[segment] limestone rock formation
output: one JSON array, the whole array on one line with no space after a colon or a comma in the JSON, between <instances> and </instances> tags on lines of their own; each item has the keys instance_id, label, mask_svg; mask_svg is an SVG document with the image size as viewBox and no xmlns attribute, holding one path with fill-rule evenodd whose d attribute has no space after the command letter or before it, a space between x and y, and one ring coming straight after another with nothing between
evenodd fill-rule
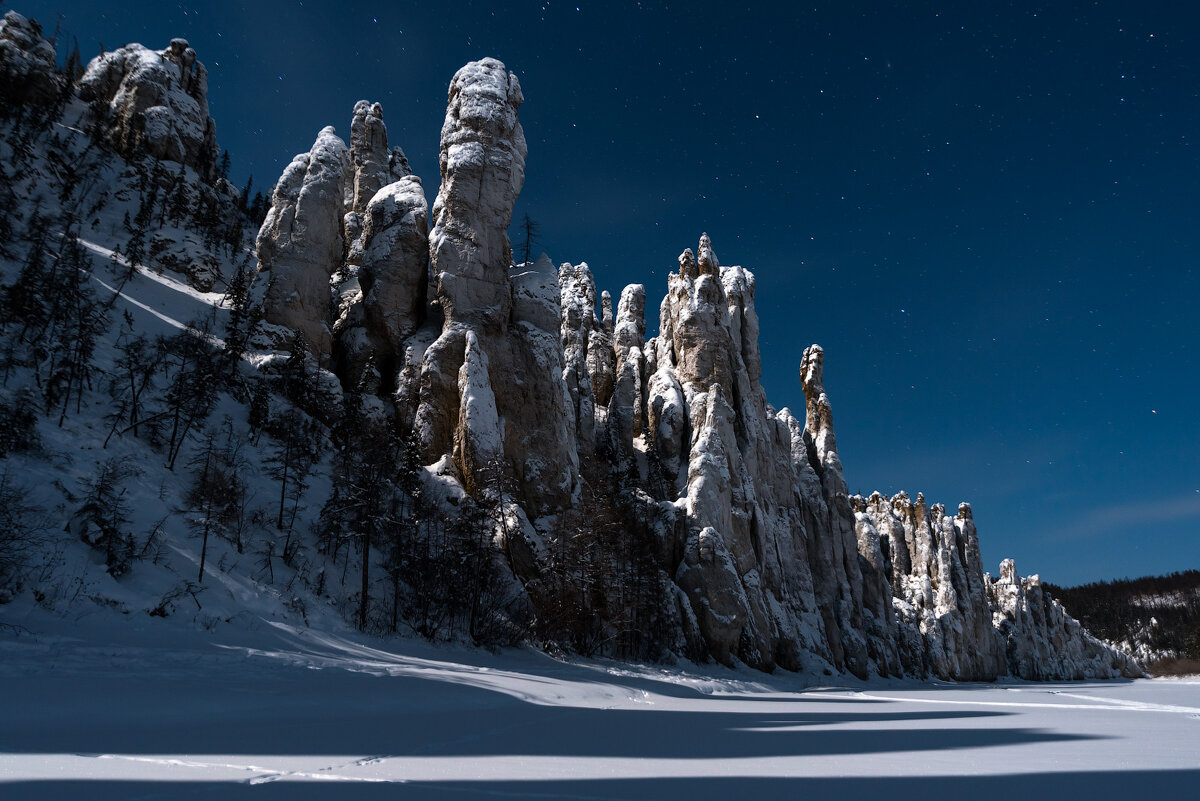
<instances>
[{"instance_id":1,"label":"limestone rock formation","mask_svg":"<svg viewBox=\"0 0 1200 801\"><path fill-rule=\"evenodd\" d=\"M0 22L0 101L13 105L23 104L44 105L52 102L61 90L62 83L55 71L55 48L43 37L40 24L13 11L8 11Z\"/></svg>"},{"instance_id":2,"label":"limestone rock formation","mask_svg":"<svg viewBox=\"0 0 1200 801\"><path fill-rule=\"evenodd\" d=\"M814 344L803 352L800 373L806 400L805 420L771 409L762 391L754 276L743 268L721 266L707 235L695 250L684 250L660 308L659 335L641 345L645 288L635 285L624 290L613 323L587 265L560 267L564 370L581 462L600 459L616 475L633 476L636 487L628 502L674 591L659 601L688 649L729 664L741 662L763 669L817 667L854 673L989 680L1009 673L1036 678L1069 678L1084 661L1006 660L1005 635L996 629L970 506L961 504L956 517L902 494L892 499L850 497L836 445L830 400L823 383L824 350ZM1076 632L1056 623L1053 635L1035 635L1036 625L1022 624L1019 642L1053 641L1096 657L1089 665L1120 658L1083 644Z\"/></svg>"},{"instance_id":3,"label":"limestone rock formation","mask_svg":"<svg viewBox=\"0 0 1200 801\"><path fill-rule=\"evenodd\" d=\"M701 262L688 249L679 258L680 272L671 274L660 310L659 336L647 343L639 393L644 400L644 425L631 431L640 441L632 450L652 455L645 468L649 485L662 487L662 500L682 510L684 560L667 567L685 589L706 644L714 656L725 661L735 658L767 670L777 664L793 669L809 664L834 662L808 559L813 533L805 524L806 505L797 471L797 466L787 415L778 415L768 406L760 382L753 275L739 267L721 268L706 235L700 243ZM639 305L639 288L623 292L616 347L622 373L637 349L624 350L628 341L629 310ZM697 608L711 590L740 603L735 613L714 617ZM708 552L701 539L716 543L718 539L731 558L712 561L698 574L688 554Z\"/></svg>"},{"instance_id":4,"label":"limestone rock formation","mask_svg":"<svg viewBox=\"0 0 1200 801\"><path fill-rule=\"evenodd\" d=\"M413 174L400 147L389 148L387 130L383 120L383 110L380 104L360 99L354 106L351 124L350 153L354 173L348 176L345 189L347 214L345 222L345 237L349 247L349 262L356 265L361 263L363 243L360 239L369 203L379 190Z\"/></svg>"},{"instance_id":5,"label":"limestone rock formation","mask_svg":"<svg viewBox=\"0 0 1200 801\"><path fill-rule=\"evenodd\" d=\"M349 168L349 151L331 126L320 132L310 152L296 156L284 172L273 192L272 205L259 232L256 243L260 272L269 273L263 306L265 322L301 334L318 358L327 359L331 351L330 310L331 299L330 278L341 265L344 250L342 226L344 205L343 187Z\"/></svg>"},{"instance_id":6,"label":"limestone rock formation","mask_svg":"<svg viewBox=\"0 0 1200 801\"><path fill-rule=\"evenodd\" d=\"M362 233L363 251L359 279L368 329L380 337L380 352L390 357L402 352L405 340L419 325L426 301L428 250L427 204L420 179L410 175L380 188L367 205Z\"/></svg>"},{"instance_id":7,"label":"limestone rock formation","mask_svg":"<svg viewBox=\"0 0 1200 801\"><path fill-rule=\"evenodd\" d=\"M458 71L450 84L447 113L442 131L439 159L442 181L433 209L434 228L429 239L438 299L448 325L456 323L481 324L493 334L507 325L511 299L507 272L512 260L507 231L515 201L524 183L526 143L517 112L524 99L517 77L507 71L503 63L491 58L468 64Z\"/></svg>"},{"instance_id":8,"label":"limestone rock formation","mask_svg":"<svg viewBox=\"0 0 1200 801\"><path fill-rule=\"evenodd\" d=\"M321 131L310 153L297 155L275 186L271 206L257 239L259 270L269 275L264 304L265 321L274 326L277 347L299 332L320 361L335 365L347 386L379 392L389 388L393 374L401 369L406 339L423 322L426 300L428 249L428 208L420 178L413 176L399 147L389 149L382 107L364 100L354 105L349 148L330 126ZM368 368L379 375L363 384Z\"/></svg>"},{"instance_id":9,"label":"limestone rock formation","mask_svg":"<svg viewBox=\"0 0 1200 801\"><path fill-rule=\"evenodd\" d=\"M186 164L206 178L211 176L217 167L215 124L209 114L207 95L207 71L185 39L173 39L165 50L155 52L139 44L130 44L97 57L90 62L78 85L80 99L91 103L105 115L109 141L125 157L133 156L142 148L154 158Z\"/></svg>"},{"instance_id":10,"label":"limestone rock formation","mask_svg":"<svg viewBox=\"0 0 1200 801\"><path fill-rule=\"evenodd\" d=\"M451 81L440 151L441 182L428 235L422 182L398 171L403 158L388 148L381 107L362 101L355 106L349 148L329 129L283 173L258 242L261 266L271 277L265 300L269 322L304 335L347 386L366 387L394 403L395 418L440 486L488 502L497 520L496 540L535 606L556 604L548 573L571 538L584 538L604 565L621 564L638 578L631 586L608 586L593 575L588 591L594 637L625 639L652 630L659 645L681 655L761 668L987 681L1006 674L1046 679L1134 672L1137 668L1092 639L1043 595L1035 579L1019 581L1009 565L996 583L985 578L971 507L963 503L955 516L919 497L850 496L837 448L830 398L823 385L824 350L813 344L799 358L805 419L768 405L762 385L754 275L741 267L721 265L708 235L680 255L659 308L658 334L646 340L646 287L627 286L615 306L586 264L513 264L507 230L524 178L526 146L517 111L524 100L518 80L498 60L486 59L463 66Z\"/></svg>"},{"instance_id":11,"label":"limestone rock formation","mask_svg":"<svg viewBox=\"0 0 1200 801\"><path fill-rule=\"evenodd\" d=\"M440 149L441 186L433 208L434 226L428 241L436 302L443 316L435 339L422 347L420 370L406 368L397 394L418 399L413 430L425 462L430 465L449 455L466 489L484 494L496 480L511 481L518 489L522 517L532 520L569 505L577 484L578 456L571 430L571 399L563 378L564 354L560 341L558 277L543 268L512 270L511 250L506 232L524 177L525 139L516 113L523 100L519 81L498 60L486 59L462 67L451 81ZM470 381L452 380L469 368ZM418 334L415 343L429 342Z\"/></svg>"},{"instance_id":12,"label":"limestone rock formation","mask_svg":"<svg viewBox=\"0 0 1200 801\"><path fill-rule=\"evenodd\" d=\"M920 664L935 676L965 680L987 680L1006 673L1002 644L992 624L976 530L970 505L960 504L958 516L948 516L941 504L928 507L922 494L913 502L904 492L888 499L877 493L865 500L857 496L853 500L861 530L874 530L900 623L919 633L923 641Z\"/></svg>"},{"instance_id":13,"label":"limestone rock formation","mask_svg":"<svg viewBox=\"0 0 1200 801\"><path fill-rule=\"evenodd\" d=\"M1044 591L1038 576L1019 577L1012 559L1001 562L999 578L987 581L987 592L994 611L995 626L1004 638L1009 673L1032 680L1061 679L1076 680L1119 677L1136 678L1144 675L1133 659L1094 638L1052 598Z\"/></svg>"}]
</instances>

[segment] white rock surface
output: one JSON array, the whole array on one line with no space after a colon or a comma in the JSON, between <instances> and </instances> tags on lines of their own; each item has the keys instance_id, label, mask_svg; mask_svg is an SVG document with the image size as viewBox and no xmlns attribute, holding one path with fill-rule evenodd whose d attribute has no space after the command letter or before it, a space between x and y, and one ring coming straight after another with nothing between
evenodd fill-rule
<instances>
[{"instance_id":1,"label":"white rock surface","mask_svg":"<svg viewBox=\"0 0 1200 801\"><path fill-rule=\"evenodd\" d=\"M343 187L350 168L348 149L331 126L320 131L311 151L296 156L281 177L272 194L272 205L259 232L256 242L260 273L266 273L268 281L263 305L265 321L302 334L313 352L324 361L331 353L331 276L341 266L344 247L342 228L344 205Z\"/></svg>"},{"instance_id":2,"label":"white rock surface","mask_svg":"<svg viewBox=\"0 0 1200 801\"><path fill-rule=\"evenodd\" d=\"M1144 675L1133 659L1093 637L1053 599L1045 592L1037 575L1020 578L1012 559L1001 562L999 577L993 581L987 579L987 592L993 606L995 626L1006 642L1009 673L1031 680L1076 680L1119 677L1136 678Z\"/></svg>"},{"instance_id":3,"label":"white rock surface","mask_svg":"<svg viewBox=\"0 0 1200 801\"><path fill-rule=\"evenodd\" d=\"M524 178L526 146L517 111L523 100L519 84L500 62L488 58L460 69L451 83L440 151L441 183L426 241L424 195L415 176L393 181L395 166L378 105L357 104L349 149L328 129L284 174L259 240L260 260L271 275L268 320L301 332L328 354L330 276L342 266L336 334L343 384L365 375L370 354L382 368L376 389L394 399L400 425L411 428L422 458L444 482L482 499L506 493L503 547L534 603L549 603L541 579L554 529L600 490L624 533L654 556L654 592L641 612L675 653L758 667L987 681L1008 673L1040 679L1114 675L1137 668L1091 638L1042 593L1036 580L1019 581L1010 567L994 585L985 578L971 508L963 503L954 517L920 497L850 497L837 449L830 398L823 384L824 350L813 344L799 357L805 419L771 408L762 389L754 274L738 266L721 266L709 236L681 254L660 306L658 335L646 341L644 286L626 286L615 308L586 264L553 266L548 258L514 267L506 231ZM597 615L620 614L620 604L599 603Z\"/></svg>"},{"instance_id":4,"label":"white rock surface","mask_svg":"<svg viewBox=\"0 0 1200 801\"><path fill-rule=\"evenodd\" d=\"M400 148L389 148L387 130L383 120L382 104L361 100L355 104L351 125L350 151L354 168L353 191L350 207L355 212L362 213L367 210L367 205L379 190L412 174Z\"/></svg>"},{"instance_id":5,"label":"white rock surface","mask_svg":"<svg viewBox=\"0 0 1200 801\"><path fill-rule=\"evenodd\" d=\"M512 260L507 231L514 203L524 183L527 147L517 112L524 99L518 79L501 62L489 58L466 65L458 71L451 82L439 156L442 182L433 210L433 230L430 237L431 257L438 286L437 296L448 323L463 322L480 324L495 334L507 325L511 299L508 284L508 268Z\"/></svg>"},{"instance_id":6,"label":"white rock surface","mask_svg":"<svg viewBox=\"0 0 1200 801\"><path fill-rule=\"evenodd\" d=\"M389 356L403 352L404 342L416 329L422 320L426 300L425 295L428 273L428 232L427 205L420 178L408 176L379 189L367 205L362 233L363 248L359 281L362 289L366 323L371 333L380 340L381 350Z\"/></svg>"},{"instance_id":7,"label":"white rock surface","mask_svg":"<svg viewBox=\"0 0 1200 801\"><path fill-rule=\"evenodd\" d=\"M564 377L564 353L560 338L559 284L546 263L513 269L507 230L524 177L526 146L517 111L524 99L517 78L495 59L484 59L459 69L451 83L440 151L441 185L433 210L434 224L429 243L435 302L442 312L441 331L425 351L418 377L405 376L401 391L418 398L413 431L427 465L451 453L463 485L476 494L489 491L485 485L500 478L517 486L522 513L532 520L569 506L577 485L578 453L572 430L572 401ZM465 413L472 398L484 397L490 391L495 411L494 427L490 415ZM467 368L472 381L452 383L449 378ZM491 443L499 435L499 449L490 445L485 459L477 443Z\"/></svg>"},{"instance_id":8,"label":"white rock surface","mask_svg":"<svg viewBox=\"0 0 1200 801\"><path fill-rule=\"evenodd\" d=\"M187 164L203 176L212 176L217 166L215 124L209 115L207 96L207 71L185 39L173 39L165 50L153 51L140 44L131 44L93 58L79 82L78 88L80 99L105 107L108 139L118 151L128 157L144 147L148 154L159 159Z\"/></svg>"}]
</instances>

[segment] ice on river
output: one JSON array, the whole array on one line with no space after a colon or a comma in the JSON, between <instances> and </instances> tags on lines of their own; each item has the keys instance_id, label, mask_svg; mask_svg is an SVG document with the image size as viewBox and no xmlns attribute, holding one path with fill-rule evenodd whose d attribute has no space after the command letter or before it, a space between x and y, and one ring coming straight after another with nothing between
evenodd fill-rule
<instances>
[{"instance_id":1,"label":"ice on river","mask_svg":"<svg viewBox=\"0 0 1200 801\"><path fill-rule=\"evenodd\" d=\"M1200 783L1200 681L1174 680L1064 684L1007 683L972 685L889 682L808 688L795 676L595 663L564 663L530 651L498 654L264 624L203 634L170 628L8 637L0 641L0 797L105 799L348 798L479 799L780 799L1056 796L1106 798L1173 792L1191 798Z\"/></svg>"}]
</instances>

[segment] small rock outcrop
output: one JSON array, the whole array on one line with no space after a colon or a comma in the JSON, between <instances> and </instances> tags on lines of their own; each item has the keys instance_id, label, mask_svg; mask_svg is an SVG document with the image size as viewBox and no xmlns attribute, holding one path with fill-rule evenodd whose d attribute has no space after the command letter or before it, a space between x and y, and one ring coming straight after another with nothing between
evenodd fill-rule
<instances>
[{"instance_id":1,"label":"small rock outcrop","mask_svg":"<svg viewBox=\"0 0 1200 801\"><path fill-rule=\"evenodd\" d=\"M1031 680L1078 680L1119 677L1137 678L1145 675L1132 658L1096 639L1055 600L1046 593L1037 575L1020 578L1012 559L1001 562L999 578L986 581L987 593L992 604L995 627L1003 637L1009 673Z\"/></svg>"},{"instance_id":2,"label":"small rock outcrop","mask_svg":"<svg viewBox=\"0 0 1200 801\"><path fill-rule=\"evenodd\" d=\"M185 164L207 179L218 169L215 124L209 114L207 95L207 70L187 41L176 38L162 51L153 51L139 44L130 44L92 59L78 84L79 98L93 104L93 110L103 116L109 142L126 158L134 157L142 150L154 158Z\"/></svg>"},{"instance_id":3,"label":"small rock outcrop","mask_svg":"<svg viewBox=\"0 0 1200 801\"><path fill-rule=\"evenodd\" d=\"M22 104L45 105L54 101L62 89L62 81L56 73L54 48L43 36L40 24L13 11L7 11L0 23L0 101L10 106Z\"/></svg>"},{"instance_id":4,"label":"small rock outcrop","mask_svg":"<svg viewBox=\"0 0 1200 801\"><path fill-rule=\"evenodd\" d=\"M361 236L369 204L379 190L413 174L400 147L389 148L387 129L384 123L382 105L360 99L354 106L351 123L350 150L353 172L348 176L345 189L347 214L345 222L345 235L349 250L348 261L355 266L361 262L363 244Z\"/></svg>"}]
</instances>

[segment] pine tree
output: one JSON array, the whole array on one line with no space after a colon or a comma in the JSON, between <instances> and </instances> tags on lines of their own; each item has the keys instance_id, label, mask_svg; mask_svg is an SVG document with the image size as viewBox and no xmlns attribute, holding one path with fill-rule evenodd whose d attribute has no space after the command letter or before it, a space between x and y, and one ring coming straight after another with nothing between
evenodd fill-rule
<instances>
[{"instance_id":1,"label":"pine tree","mask_svg":"<svg viewBox=\"0 0 1200 801\"><path fill-rule=\"evenodd\" d=\"M230 279L223 302L229 308L229 315L225 326L223 356L230 379L236 376L242 355L246 352L249 342L261 318L260 310L251 306L250 284L252 279L248 256L237 265L235 275Z\"/></svg>"},{"instance_id":2,"label":"pine tree","mask_svg":"<svg viewBox=\"0 0 1200 801\"><path fill-rule=\"evenodd\" d=\"M173 470L176 460L189 433L206 419L211 411L220 388L219 352L215 349L210 332L211 319L198 322L194 322L183 332L164 341L164 369L166 384L160 400L165 409L158 415L169 422L169 437L167 445L168 470Z\"/></svg>"},{"instance_id":3,"label":"pine tree","mask_svg":"<svg viewBox=\"0 0 1200 801\"><path fill-rule=\"evenodd\" d=\"M164 353L162 341L152 342L143 335L132 336L132 325L128 325L119 337L117 343L119 354L115 360L113 373L109 377L108 390L117 406L111 415L112 425L104 443L104 448L119 430L131 431L135 437L139 436L139 427L142 423L147 394L152 391L155 377L159 370Z\"/></svg>"},{"instance_id":4,"label":"pine tree","mask_svg":"<svg viewBox=\"0 0 1200 801\"><path fill-rule=\"evenodd\" d=\"M84 497L81 507L67 526L70 530L93 547L104 552L107 571L114 576L120 576L128 570L137 552L129 525L132 512L124 483L140 473L138 469L124 460L111 459L99 464L95 475L83 483Z\"/></svg>"},{"instance_id":5,"label":"pine tree","mask_svg":"<svg viewBox=\"0 0 1200 801\"><path fill-rule=\"evenodd\" d=\"M312 469L320 455L320 441L316 426L310 418L294 408L287 408L268 423L267 429L275 441L267 457L269 473L280 485L280 489L276 528L286 533L284 552L285 560L289 559L292 536L301 501L308 486L308 479Z\"/></svg>"},{"instance_id":6,"label":"pine tree","mask_svg":"<svg viewBox=\"0 0 1200 801\"><path fill-rule=\"evenodd\" d=\"M521 227L522 236L520 248L523 255L523 263L531 263L533 249L539 241L540 230L536 222L532 219L528 213L525 213L522 220Z\"/></svg>"}]
</instances>

